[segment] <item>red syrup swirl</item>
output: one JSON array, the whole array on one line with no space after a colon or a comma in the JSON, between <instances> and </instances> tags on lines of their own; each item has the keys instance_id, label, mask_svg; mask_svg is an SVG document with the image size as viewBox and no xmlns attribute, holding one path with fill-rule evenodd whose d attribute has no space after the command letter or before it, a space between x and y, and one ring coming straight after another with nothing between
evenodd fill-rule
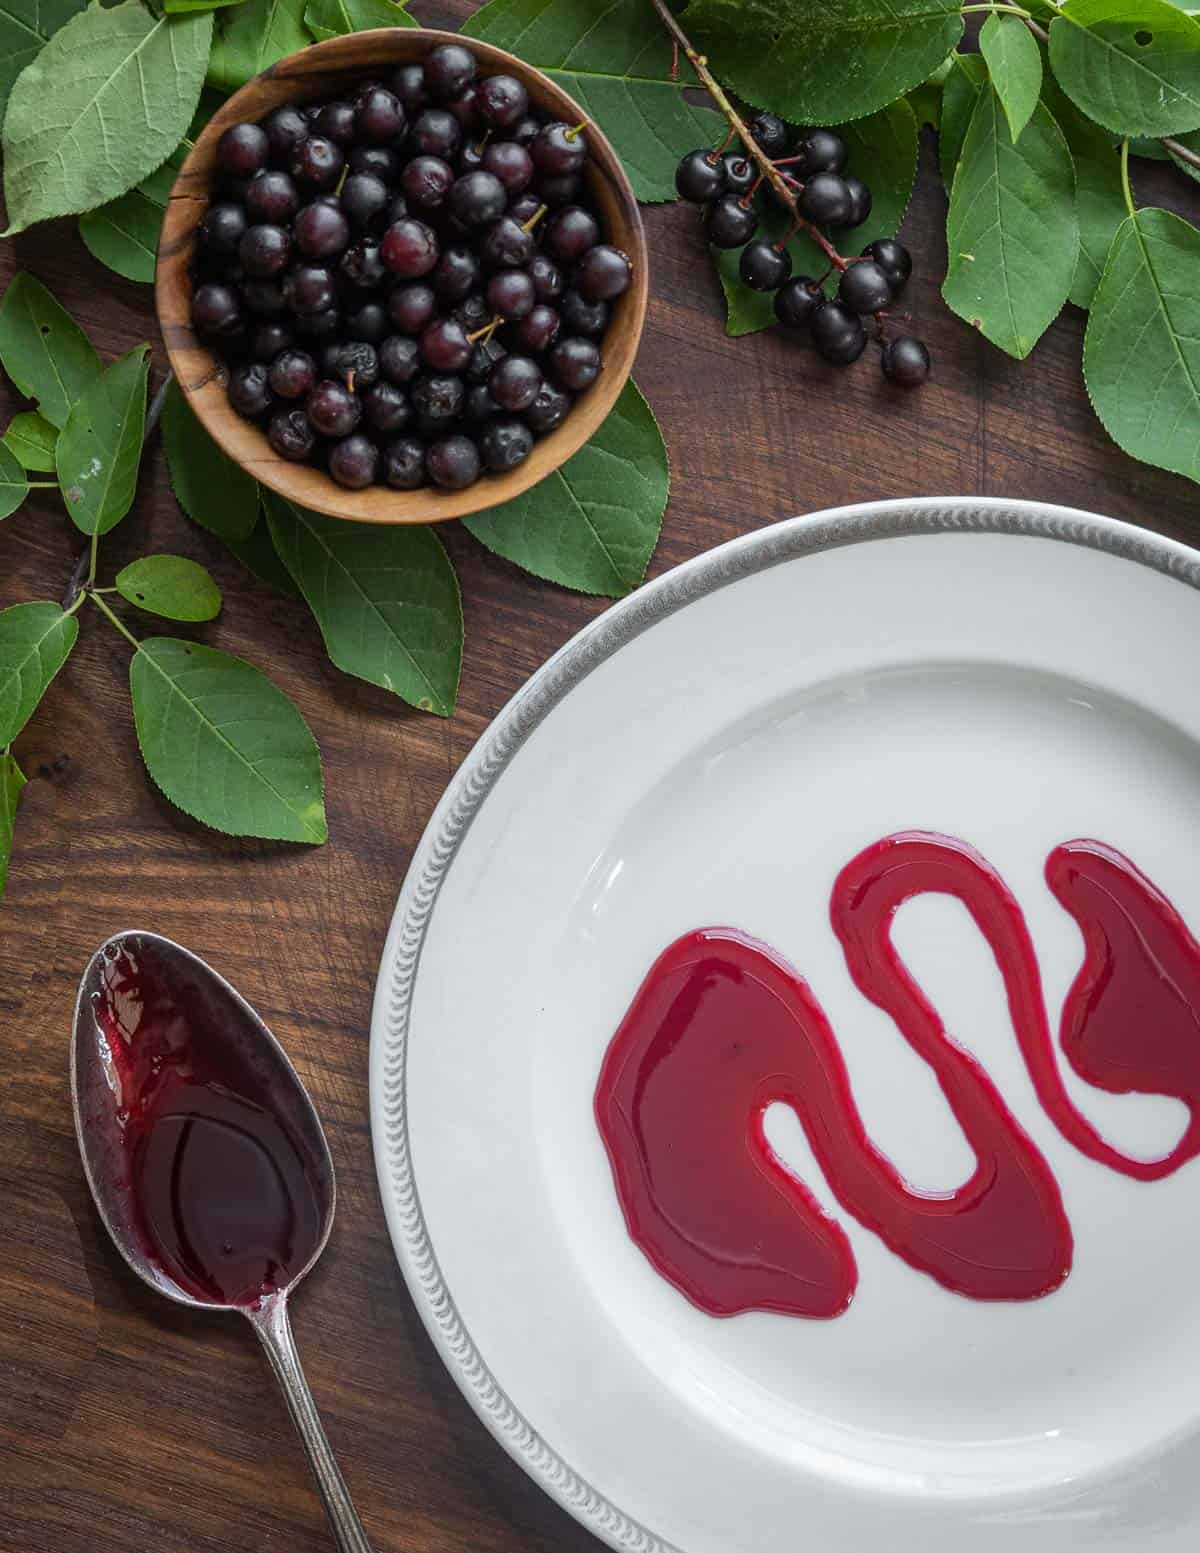
<instances>
[{"instance_id":1,"label":"red syrup swirl","mask_svg":"<svg viewBox=\"0 0 1200 1553\"><path fill-rule=\"evenodd\" d=\"M895 950L890 931L899 905L921 892L941 892L960 899L985 937L1001 972L1016 1036L1041 1103L1062 1134L1086 1155L1131 1177L1153 1181L1172 1172L1200 1149L1200 949L1169 902L1119 853L1094 841L1074 841L1054 850L1045 869L1050 887L1084 932L1085 960L1064 1007L1061 1044L1079 1076L1104 1089L1173 1095L1190 1107L1192 1120L1181 1142L1162 1160L1136 1161L1109 1145L1070 1101L1056 1063L1035 951L1019 906L995 869L961 840L913 831L886 838L858 855L838 874L830 914L855 985L887 1014L933 1071L978 1163L968 1182L949 1193L922 1192L909 1185L865 1133L835 1034L806 982L768 946L728 927L701 929L678 938L653 965L607 1051L596 1095L596 1112L630 1235L662 1275L700 1308L719 1317L756 1309L824 1319L844 1313L855 1292L858 1272L846 1234L772 1150L762 1126L767 1107L779 1100L794 1108L834 1196L901 1258L956 1293L980 1300L1029 1300L1051 1293L1071 1272L1073 1238L1054 1175L980 1064L952 1039Z\"/></svg>"},{"instance_id":2,"label":"red syrup swirl","mask_svg":"<svg viewBox=\"0 0 1200 1553\"><path fill-rule=\"evenodd\" d=\"M136 952L123 948L109 967L96 1010L120 1090L121 1140L134 1224L146 1254L187 1294L210 1305L250 1305L281 1287L306 1266L319 1245L323 1228L312 1159L280 1111L268 1077L254 1068L227 1030L228 1013L210 1005L200 986L178 987L161 972L151 945Z\"/></svg>"}]
</instances>

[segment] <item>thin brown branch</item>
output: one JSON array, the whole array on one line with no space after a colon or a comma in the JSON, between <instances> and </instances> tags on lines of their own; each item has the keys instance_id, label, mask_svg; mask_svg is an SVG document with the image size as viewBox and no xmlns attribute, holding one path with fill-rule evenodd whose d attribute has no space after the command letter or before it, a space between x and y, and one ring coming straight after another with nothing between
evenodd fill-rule
<instances>
[{"instance_id":1,"label":"thin brown branch","mask_svg":"<svg viewBox=\"0 0 1200 1553\"><path fill-rule=\"evenodd\" d=\"M1173 137L1162 137L1160 142L1167 151L1194 169L1200 170L1200 155Z\"/></svg>"}]
</instances>

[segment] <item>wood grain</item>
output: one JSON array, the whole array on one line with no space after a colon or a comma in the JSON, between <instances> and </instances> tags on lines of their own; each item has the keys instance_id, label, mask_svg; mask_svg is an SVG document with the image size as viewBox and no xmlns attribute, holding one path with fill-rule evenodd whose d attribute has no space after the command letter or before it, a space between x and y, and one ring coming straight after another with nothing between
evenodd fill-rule
<instances>
[{"instance_id":1,"label":"wood grain","mask_svg":"<svg viewBox=\"0 0 1200 1553\"><path fill-rule=\"evenodd\" d=\"M586 176L606 234L633 262L633 283L616 304L601 346L602 371L557 429L536 441L528 459L506 474L489 474L464 491L449 491L428 487L405 493L376 486L357 492L341 488L322 470L278 458L261 429L237 415L228 401L224 365L191 329L191 266L198 225L210 200L219 138L234 123L260 120L284 102L323 100L363 76L417 61L453 34L427 29L391 28L333 38L280 62L231 96L209 122L183 164L170 195L159 246L155 294L159 322L169 361L193 410L225 452L261 482L284 497L328 515L375 524L426 524L462 517L506 502L545 478L587 442L612 409L629 376L643 330L649 290L647 247L640 211L623 168L605 135L589 128ZM522 80L535 107L572 126L588 120L585 111L550 78L500 48L471 41L484 73L510 73Z\"/></svg>"},{"instance_id":2,"label":"wood grain","mask_svg":"<svg viewBox=\"0 0 1200 1553\"><path fill-rule=\"evenodd\" d=\"M156 794L138 760L127 695L128 649L91 611L75 654L17 747L28 785L0 934L0 1547L7 1553L330 1553L320 1510L268 1373L243 1326L194 1317L143 1290L111 1252L87 1200L71 1131L66 1062L74 984L90 952L112 931L146 925L187 943L230 977L271 1023L303 1075L328 1127L341 1198L331 1247L293 1311L310 1378L377 1553L589 1553L598 1545L524 1477L478 1423L437 1359L409 1302L383 1227L367 1126L367 1037L374 978L390 912L409 857L447 780L493 715L537 666L605 605L541 584L483 552L457 524L442 529L462 580L468 638L459 710L448 722L421 715L330 667L306 609L267 591L177 510L157 448L148 457L134 514L102 545L104 577L147 547L190 555L213 569L226 595L223 617L195 635L258 663L299 702L326 760L331 843L316 851L222 839L189 822ZM888 391L872 358L839 372L776 332L730 341L695 212L679 206L645 211L653 289L636 371L671 447L675 484L653 575L715 544L795 513L839 503L918 494L996 494L1083 506L1200 544L1197 488L1131 461L1110 444L1089 408L1079 368L1084 315L1070 309L1022 365L1002 357L940 303L945 203L928 146L907 234L918 263L905 303L935 355L934 381L917 395ZM0 244L0 286L18 266L32 270L73 310L108 359L154 334L150 291L112 277L92 260L66 222ZM80 543L50 491L0 526L0 604L61 595ZM1134 164L1140 193L1197 216L1200 193L1168 168ZM417 4L422 21L455 22L473 6ZM4 418L22 402L1 382Z\"/></svg>"}]
</instances>

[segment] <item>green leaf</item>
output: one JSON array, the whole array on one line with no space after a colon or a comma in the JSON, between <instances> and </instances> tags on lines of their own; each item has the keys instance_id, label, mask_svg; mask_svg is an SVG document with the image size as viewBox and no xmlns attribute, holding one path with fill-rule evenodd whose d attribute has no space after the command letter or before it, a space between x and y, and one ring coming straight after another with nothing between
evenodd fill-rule
<instances>
[{"instance_id":1,"label":"green leaf","mask_svg":"<svg viewBox=\"0 0 1200 1553\"><path fill-rule=\"evenodd\" d=\"M58 435L57 429L37 412L21 412L14 416L1 440L25 470L39 472L53 472L55 468L55 446Z\"/></svg>"},{"instance_id":2,"label":"green leaf","mask_svg":"<svg viewBox=\"0 0 1200 1553\"><path fill-rule=\"evenodd\" d=\"M1200 23L1165 0L1067 0L1060 16L1051 23L1049 50L1051 68L1066 93L1088 117L1122 136L1163 136L1200 128Z\"/></svg>"},{"instance_id":3,"label":"green leaf","mask_svg":"<svg viewBox=\"0 0 1200 1553\"><path fill-rule=\"evenodd\" d=\"M66 661L79 634L76 616L67 614L56 604L46 600L14 605L0 612L0 749L9 745L25 725L56 675Z\"/></svg>"},{"instance_id":4,"label":"green leaf","mask_svg":"<svg viewBox=\"0 0 1200 1553\"><path fill-rule=\"evenodd\" d=\"M631 379L611 412L589 443L557 470L526 493L502 505L461 520L474 537L490 549L541 578L581 591L615 597L629 592L641 582L656 542L669 491L670 475L666 449L652 411Z\"/></svg>"},{"instance_id":5,"label":"green leaf","mask_svg":"<svg viewBox=\"0 0 1200 1553\"><path fill-rule=\"evenodd\" d=\"M232 92L279 60L307 46L312 40L303 23L305 0L246 0L246 2L218 15L207 75L209 83L221 91Z\"/></svg>"},{"instance_id":6,"label":"green leaf","mask_svg":"<svg viewBox=\"0 0 1200 1553\"><path fill-rule=\"evenodd\" d=\"M222 452L190 409L176 381L169 385L163 411L162 428L172 488L186 515L230 545L247 540L258 522L259 498L257 482Z\"/></svg>"},{"instance_id":7,"label":"green leaf","mask_svg":"<svg viewBox=\"0 0 1200 1553\"><path fill-rule=\"evenodd\" d=\"M870 168L873 206L867 221L853 232L853 242L856 252L878 237L895 236L902 222L916 177L919 133L916 117L904 98L878 113L839 127L838 132L847 144L850 166ZM727 301L727 333L737 337L775 324L773 296L752 290L742 282L739 272L740 251L712 250ZM795 275L821 276L829 266L826 259L811 238L801 232L788 243ZM759 199L762 236L780 239L790 227L789 213L769 195ZM836 289L836 276L829 281L830 292Z\"/></svg>"},{"instance_id":8,"label":"green leaf","mask_svg":"<svg viewBox=\"0 0 1200 1553\"><path fill-rule=\"evenodd\" d=\"M941 111L944 83L940 82L926 81L910 91L907 95L907 100L916 118L918 127L928 125L936 131L940 125Z\"/></svg>"},{"instance_id":9,"label":"green leaf","mask_svg":"<svg viewBox=\"0 0 1200 1553\"><path fill-rule=\"evenodd\" d=\"M122 569L115 578L115 586L125 599L148 612L181 622L201 622L214 619L220 611L222 601L219 589L206 568L187 558L168 554L156 554L139 558Z\"/></svg>"},{"instance_id":10,"label":"green leaf","mask_svg":"<svg viewBox=\"0 0 1200 1553\"><path fill-rule=\"evenodd\" d=\"M80 236L93 256L116 273L132 281L149 284L154 282L158 238L169 195L179 168L186 156L186 147L181 146L163 165L136 187L117 199L79 217Z\"/></svg>"},{"instance_id":11,"label":"green leaf","mask_svg":"<svg viewBox=\"0 0 1200 1553\"><path fill-rule=\"evenodd\" d=\"M1041 54L1037 43L1023 21L1014 16L991 14L980 33L980 49L987 65L991 83L1003 106L1013 141L1017 140L1031 117L1040 97L1043 71Z\"/></svg>"},{"instance_id":12,"label":"green leaf","mask_svg":"<svg viewBox=\"0 0 1200 1553\"><path fill-rule=\"evenodd\" d=\"M307 0L303 21L316 41L325 41L332 37L364 30L393 26L415 27L419 25L396 0Z\"/></svg>"},{"instance_id":13,"label":"green leaf","mask_svg":"<svg viewBox=\"0 0 1200 1553\"><path fill-rule=\"evenodd\" d=\"M0 442L0 520L9 516L22 504L28 494L30 487L24 470L14 454L4 442Z\"/></svg>"},{"instance_id":14,"label":"green leaf","mask_svg":"<svg viewBox=\"0 0 1200 1553\"><path fill-rule=\"evenodd\" d=\"M1076 184L1076 206L1080 243L1078 259L1068 299L1080 308L1088 308L1100 279L1116 232L1127 215L1118 150L1109 134L1080 113L1051 78L1044 82L1044 100L1067 140L1075 166Z\"/></svg>"},{"instance_id":15,"label":"green leaf","mask_svg":"<svg viewBox=\"0 0 1200 1553\"><path fill-rule=\"evenodd\" d=\"M130 662L130 687L139 746L150 775L172 803L201 822L228 834L320 844L327 839L319 748L298 709L261 671L240 659L193 642L161 637L144 640Z\"/></svg>"},{"instance_id":16,"label":"green leaf","mask_svg":"<svg viewBox=\"0 0 1200 1553\"><path fill-rule=\"evenodd\" d=\"M262 516L247 539L224 538L224 544L254 576L283 595L298 599L302 596L275 549L265 516Z\"/></svg>"},{"instance_id":17,"label":"green leaf","mask_svg":"<svg viewBox=\"0 0 1200 1553\"><path fill-rule=\"evenodd\" d=\"M927 78L955 48L964 33L959 0L786 0L692 0L683 21L697 48L708 55L712 68L746 100L798 123L832 124L875 112Z\"/></svg>"},{"instance_id":18,"label":"green leaf","mask_svg":"<svg viewBox=\"0 0 1200 1553\"><path fill-rule=\"evenodd\" d=\"M26 272L16 273L0 305L0 363L22 394L38 401L40 413L58 429L64 426L73 403L101 373L101 361L85 334L40 281Z\"/></svg>"},{"instance_id":19,"label":"green leaf","mask_svg":"<svg viewBox=\"0 0 1200 1553\"><path fill-rule=\"evenodd\" d=\"M415 707L446 717L453 713L462 657L463 625L458 580L440 542L430 528L358 525L328 518L264 492L265 508L274 545L314 613L332 661L340 669L396 694Z\"/></svg>"},{"instance_id":20,"label":"green leaf","mask_svg":"<svg viewBox=\"0 0 1200 1553\"><path fill-rule=\"evenodd\" d=\"M986 65L980 56L956 54L944 87L939 137L939 161L942 180L947 191L951 189L967 132L987 76Z\"/></svg>"},{"instance_id":21,"label":"green leaf","mask_svg":"<svg viewBox=\"0 0 1200 1553\"><path fill-rule=\"evenodd\" d=\"M1200 260L1200 231L1173 214L1159 208L1146 208L1127 218L1115 237L1105 270L1092 302L1084 349L1084 377L1096 412L1112 439L1131 457L1200 480L1200 295L1194 282Z\"/></svg>"},{"instance_id":22,"label":"green leaf","mask_svg":"<svg viewBox=\"0 0 1200 1553\"><path fill-rule=\"evenodd\" d=\"M209 11L224 8L243 3L245 0L164 0L163 10L169 14L184 14L202 11Z\"/></svg>"},{"instance_id":23,"label":"green leaf","mask_svg":"<svg viewBox=\"0 0 1200 1553\"><path fill-rule=\"evenodd\" d=\"M648 0L493 0L467 20L462 33L513 51L545 71L572 95L609 138L627 171L638 199L647 202L675 200L674 174L679 160L688 151L711 142L722 120L709 108L693 106L684 97L681 83L671 81L671 46Z\"/></svg>"},{"instance_id":24,"label":"green leaf","mask_svg":"<svg viewBox=\"0 0 1200 1553\"><path fill-rule=\"evenodd\" d=\"M189 124L201 91L212 31L212 15L156 19L138 0L126 0L113 8L92 5L60 29L14 85L3 127L5 194L12 235L43 219L86 211L122 195L152 172L176 149Z\"/></svg>"},{"instance_id":25,"label":"green leaf","mask_svg":"<svg viewBox=\"0 0 1200 1553\"><path fill-rule=\"evenodd\" d=\"M6 883L15 826L15 819L19 798L26 781L11 751L4 751L0 756L0 899L2 899Z\"/></svg>"},{"instance_id":26,"label":"green leaf","mask_svg":"<svg viewBox=\"0 0 1200 1553\"><path fill-rule=\"evenodd\" d=\"M3 120L5 108L12 88L18 76L37 56L56 31L85 6L87 0L0 0L0 121Z\"/></svg>"},{"instance_id":27,"label":"green leaf","mask_svg":"<svg viewBox=\"0 0 1200 1553\"><path fill-rule=\"evenodd\" d=\"M137 346L113 364L84 393L71 411L56 447L57 474L70 517L83 534L107 533L128 513L134 499L144 433L149 345Z\"/></svg>"},{"instance_id":28,"label":"green leaf","mask_svg":"<svg viewBox=\"0 0 1200 1553\"><path fill-rule=\"evenodd\" d=\"M942 295L952 309L1010 355L1023 360L1058 313L1068 295L1077 263L1078 237L1072 160L1064 137L1046 108L1039 105L1017 144L1012 143L996 91L986 87L974 112L953 184L947 221L948 267Z\"/></svg>"}]
</instances>

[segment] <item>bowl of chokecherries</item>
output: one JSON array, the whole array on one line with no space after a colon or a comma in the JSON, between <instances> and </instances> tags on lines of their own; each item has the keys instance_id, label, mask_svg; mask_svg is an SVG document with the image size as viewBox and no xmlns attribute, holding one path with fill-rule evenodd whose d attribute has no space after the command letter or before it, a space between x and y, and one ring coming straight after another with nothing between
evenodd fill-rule
<instances>
[{"instance_id":1,"label":"bowl of chokecherries","mask_svg":"<svg viewBox=\"0 0 1200 1553\"><path fill-rule=\"evenodd\" d=\"M223 450L265 486L318 512L370 523L424 523L480 511L511 499L555 470L586 442L612 408L629 374L643 325L648 290L646 245L635 197L613 149L580 107L550 79L501 49L429 29L397 28L340 36L283 60L234 94L207 125L180 170L169 200L158 251L156 304L171 365L192 409Z\"/></svg>"}]
</instances>

